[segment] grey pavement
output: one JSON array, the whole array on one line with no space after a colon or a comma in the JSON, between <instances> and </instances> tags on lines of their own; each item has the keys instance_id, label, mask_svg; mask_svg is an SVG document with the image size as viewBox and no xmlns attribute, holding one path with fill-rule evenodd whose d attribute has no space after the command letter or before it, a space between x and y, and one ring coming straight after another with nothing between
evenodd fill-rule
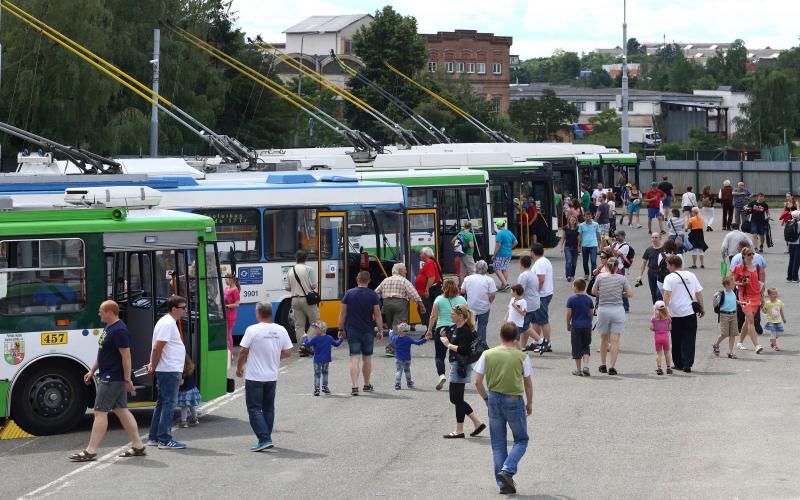
<instances>
[{"instance_id":1,"label":"grey pavement","mask_svg":"<svg viewBox=\"0 0 800 500\"><path fill-rule=\"evenodd\" d=\"M554 353L532 355L535 369L534 413L529 419L530 445L516 478L520 498L799 498L800 386L797 374L800 349L798 285L784 282L787 257L782 240L766 252L769 284L777 286L787 307L788 325L778 353L770 352L766 335L759 339L768 348L762 356L745 350L737 360L712 357L710 345L718 333L713 313L700 320L694 372L656 376L652 334L647 327L652 308L646 286L635 289L616 377L596 373L598 339L593 337L592 378L574 378L562 310L572 287L563 279L563 258L556 250L548 252L556 270L556 295L551 306ZM247 449L256 439L249 428L242 391L207 404L199 427L175 430L175 437L191 446L185 451L160 451L150 447L147 458L115 459L117 449L127 443L124 434L116 423L100 449L101 460L87 465L69 463L65 456L84 447L92 417L66 435L0 442L0 465L3 471L3 497L236 498L415 498L497 498L488 435L460 440L443 440L442 435L454 429L454 411L445 391L436 391L432 344L412 348L412 371L418 389L396 391L393 387L394 359L375 356L375 394L350 397L346 344L334 351L331 375L332 396L312 397L313 368L310 358L285 360L278 387L275 450L253 454ZM706 269L698 270L708 305L711 293L719 287L719 244L725 232L706 233L709 246ZM510 295L498 293L490 323L490 345L497 344L497 331ZM644 229L630 229L629 238L637 250L636 268L648 240ZM472 388L466 398L483 421L487 421L486 407ZM136 411L142 432L146 432L150 412ZM385 341L375 349L381 354Z\"/></svg>"}]
</instances>

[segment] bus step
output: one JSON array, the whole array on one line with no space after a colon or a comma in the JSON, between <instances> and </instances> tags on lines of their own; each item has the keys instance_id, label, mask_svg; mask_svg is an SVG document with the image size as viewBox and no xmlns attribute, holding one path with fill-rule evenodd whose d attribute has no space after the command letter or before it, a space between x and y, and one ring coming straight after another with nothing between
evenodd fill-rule
<instances>
[{"instance_id":1,"label":"bus step","mask_svg":"<svg viewBox=\"0 0 800 500\"><path fill-rule=\"evenodd\" d=\"M0 440L5 440L37 437L22 430L13 420L7 420L5 426L0 429Z\"/></svg>"}]
</instances>

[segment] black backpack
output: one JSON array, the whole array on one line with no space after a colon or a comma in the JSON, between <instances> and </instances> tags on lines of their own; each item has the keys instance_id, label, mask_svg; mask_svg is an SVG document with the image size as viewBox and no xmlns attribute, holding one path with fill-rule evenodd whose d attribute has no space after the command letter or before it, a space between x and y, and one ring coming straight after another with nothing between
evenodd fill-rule
<instances>
[{"instance_id":1,"label":"black backpack","mask_svg":"<svg viewBox=\"0 0 800 500\"><path fill-rule=\"evenodd\" d=\"M725 290L720 290L717 294L719 297L719 302L714 305L714 312L719 315L721 310L721 307L724 305L725 301Z\"/></svg>"},{"instance_id":2,"label":"black backpack","mask_svg":"<svg viewBox=\"0 0 800 500\"><path fill-rule=\"evenodd\" d=\"M629 244L625 243L627 244L629 249L627 255L626 254L627 263L623 263L625 268L630 268L632 264L633 260L635 256L635 251L633 247Z\"/></svg>"},{"instance_id":3,"label":"black backpack","mask_svg":"<svg viewBox=\"0 0 800 500\"><path fill-rule=\"evenodd\" d=\"M662 254L662 258L658 268L657 275L657 281L663 283L666 276L670 274L670 272L667 267L667 263L663 253Z\"/></svg>"},{"instance_id":4,"label":"black backpack","mask_svg":"<svg viewBox=\"0 0 800 500\"><path fill-rule=\"evenodd\" d=\"M786 242L794 243L800 235L800 231L798 231L798 225L797 221L792 220L784 224L784 238Z\"/></svg>"}]
</instances>

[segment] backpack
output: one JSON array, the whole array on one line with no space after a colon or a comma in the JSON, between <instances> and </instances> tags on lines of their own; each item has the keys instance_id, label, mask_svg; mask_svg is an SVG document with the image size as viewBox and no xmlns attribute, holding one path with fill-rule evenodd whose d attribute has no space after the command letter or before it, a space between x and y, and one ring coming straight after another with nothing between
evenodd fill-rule
<instances>
[{"instance_id":1,"label":"backpack","mask_svg":"<svg viewBox=\"0 0 800 500\"><path fill-rule=\"evenodd\" d=\"M719 298L719 302L714 305L714 312L719 315L721 310L721 307L724 305L725 301L725 290L721 290L716 294Z\"/></svg>"},{"instance_id":2,"label":"backpack","mask_svg":"<svg viewBox=\"0 0 800 500\"><path fill-rule=\"evenodd\" d=\"M657 277L657 281L663 283L666 276L670 274L670 272L667 267L667 263L662 252L662 258L658 268Z\"/></svg>"},{"instance_id":3,"label":"backpack","mask_svg":"<svg viewBox=\"0 0 800 500\"><path fill-rule=\"evenodd\" d=\"M635 251L633 247L629 244L627 243L629 249L626 256L626 261L628 262L623 261L623 264L625 268L630 268L632 265L633 260L635 256Z\"/></svg>"},{"instance_id":4,"label":"backpack","mask_svg":"<svg viewBox=\"0 0 800 500\"><path fill-rule=\"evenodd\" d=\"M454 255L461 256L465 255L468 245L466 239L462 233L458 233L453 239Z\"/></svg>"},{"instance_id":5,"label":"backpack","mask_svg":"<svg viewBox=\"0 0 800 500\"><path fill-rule=\"evenodd\" d=\"M789 221L784 226L784 238L786 242L793 243L797 240L800 235L800 230L798 232L797 221Z\"/></svg>"}]
</instances>

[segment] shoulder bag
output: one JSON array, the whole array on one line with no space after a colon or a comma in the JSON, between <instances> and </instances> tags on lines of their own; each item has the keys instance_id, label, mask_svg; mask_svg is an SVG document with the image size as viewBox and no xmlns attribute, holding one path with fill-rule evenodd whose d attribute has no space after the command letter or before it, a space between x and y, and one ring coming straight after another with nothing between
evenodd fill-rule
<instances>
[{"instance_id":1,"label":"shoulder bag","mask_svg":"<svg viewBox=\"0 0 800 500\"><path fill-rule=\"evenodd\" d=\"M443 293L443 287L442 280L441 269L438 263L435 259L431 258L436 267L439 279L434 281L434 283L429 287L428 291L430 299L434 299Z\"/></svg>"},{"instance_id":2,"label":"shoulder bag","mask_svg":"<svg viewBox=\"0 0 800 500\"><path fill-rule=\"evenodd\" d=\"M296 267L293 266L293 272L298 285L299 285L304 294L307 304L312 306L316 305L320 303L320 296L317 292L312 289L307 292L306 291L296 271Z\"/></svg>"},{"instance_id":3,"label":"shoulder bag","mask_svg":"<svg viewBox=\"0 0 800 500\"><path fill-rule=\"evenodd\" d=\"M688 288L688 287L683 278L678 272L674 272L671 274L676 274L681 281L690 298L691 302L692 309L695 314L699 314L703 312L703 308L701 304L695 300L695 297L691 293Z\"/></svg>"}]
</instances>

